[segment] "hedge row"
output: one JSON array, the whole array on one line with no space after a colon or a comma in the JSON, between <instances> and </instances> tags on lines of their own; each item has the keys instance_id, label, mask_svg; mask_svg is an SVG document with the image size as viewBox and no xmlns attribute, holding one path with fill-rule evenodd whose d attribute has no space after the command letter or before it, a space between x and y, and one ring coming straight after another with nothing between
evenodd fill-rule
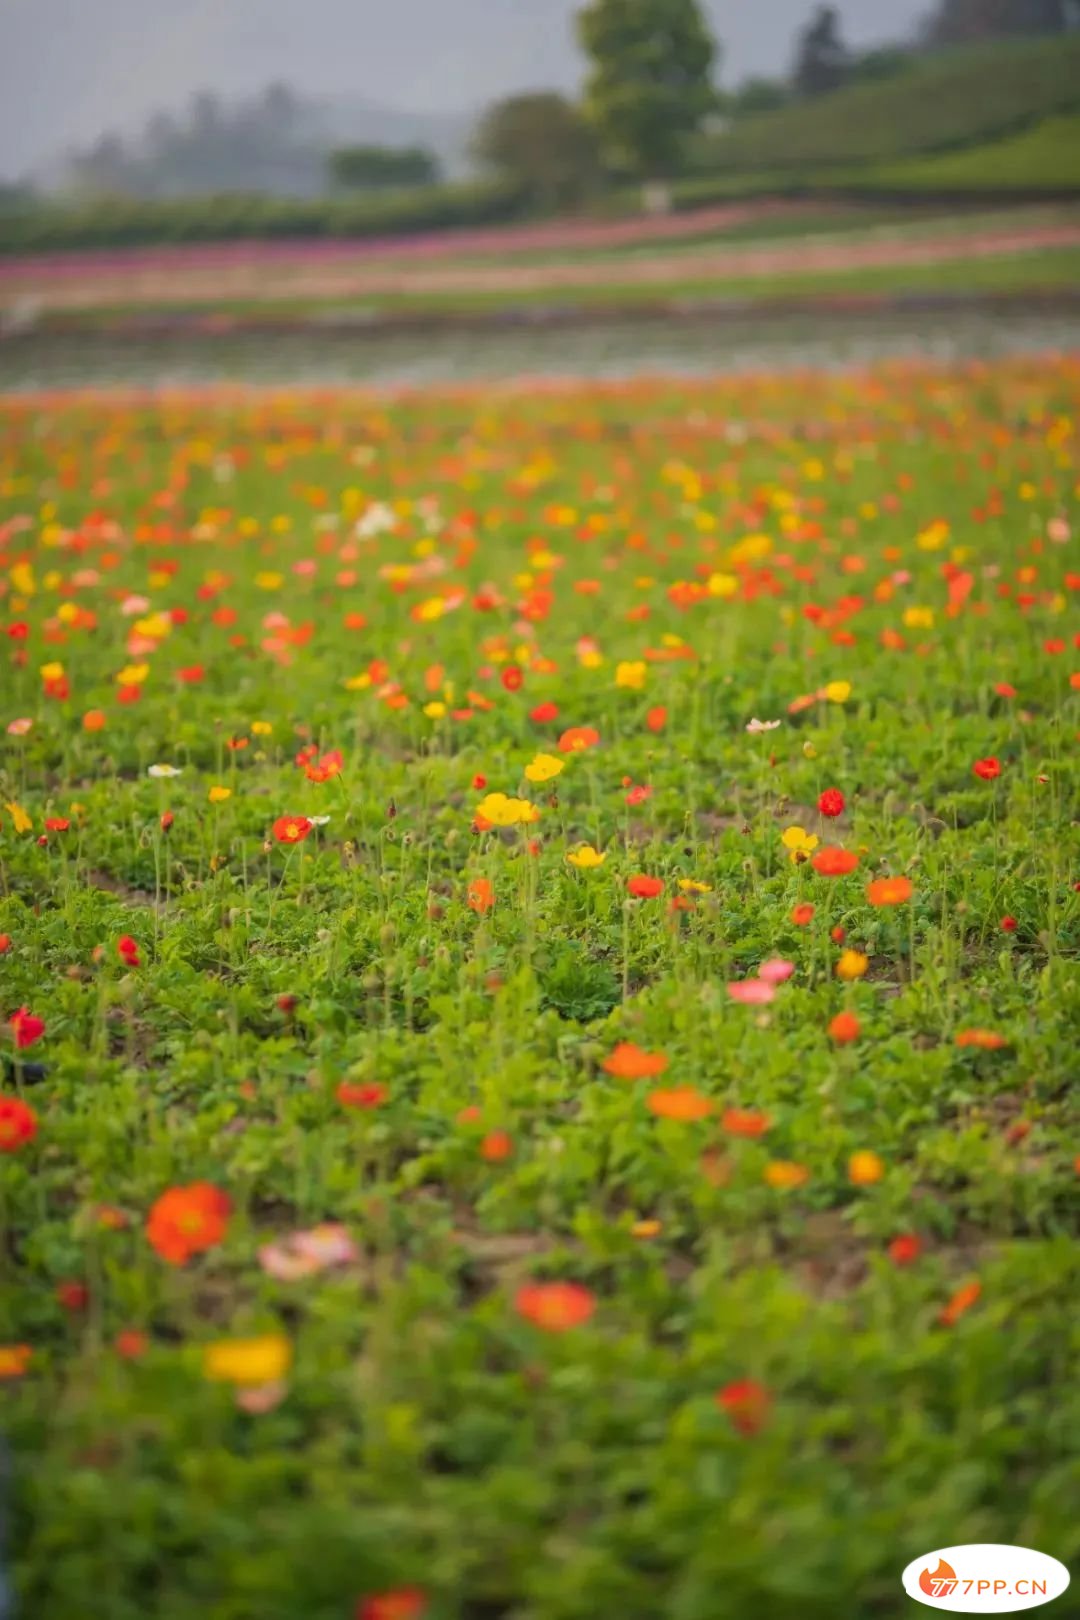
<instances>
[{"instance_id":1,"label":"hedge row","mask_svg":"<svg viewBox=\"0 0 1080 1620\"><path fill-rule=\"evenodd\" d=\"M513 188L495 183L434 186L357 200L348 198L283 199L260 196L229 195L173 200L104 199L77 205L47 204L16 210L0 216L0 252L15 253L70 249L109 248L164 243L194 243L235 239L362 238L420 234L457 227L478 227L510 221L525 214L525 199Z\"/></svg>"}]
</instances>

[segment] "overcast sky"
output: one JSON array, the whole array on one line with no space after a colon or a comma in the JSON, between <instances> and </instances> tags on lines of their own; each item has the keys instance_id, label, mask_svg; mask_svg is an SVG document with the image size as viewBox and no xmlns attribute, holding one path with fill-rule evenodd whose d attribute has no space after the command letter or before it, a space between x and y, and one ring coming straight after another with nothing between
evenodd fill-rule
<instances>
[{"instance_id":1,"label":"overcast sky","mask_svg":"<svg viewBox=\"0 0 1080 1620\"><path fill-rule=\"evenodd\" d=\"M72 141L84 142L107 129L128 130L157 108L174 107L202 86L227 92L253 91L278 78L305 92L346 92L410 110L464 111L513 90L548 86L573 88L582 72L571 19L581 0L0 0L0 175L14 176L56 153ZM812 8L812 0L703 0L724 49L723 78L729 85L749 73L777 71L788 63L794 32ZM927 0L839 0L847 37L855 45L903 34L927 7Z\"/></svg>"}]
</instances>

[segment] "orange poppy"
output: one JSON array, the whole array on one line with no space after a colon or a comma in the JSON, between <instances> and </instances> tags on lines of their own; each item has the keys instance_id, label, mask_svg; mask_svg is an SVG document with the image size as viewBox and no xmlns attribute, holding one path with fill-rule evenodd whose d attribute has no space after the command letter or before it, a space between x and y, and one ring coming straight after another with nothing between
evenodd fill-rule
<instances>
[{"instance_id":1,"label":"orange poppy","mask_svg":"<svg viewBox=\"0 0 1080 1620\"><path fill-rule=\"evenodd\" d=\"M421 1588L410 1586L374 1594L362 1599L356 1610L355 1620L421 1620L428 1607L427 1596Z\"/></svg>"},{"instance_id":2,"label":"orange poppy","mask_svg":"<svg viewBox=\"0 0 1080 1620\"><path fill-rule=\"evenodd\" d=\"M881 907L901 904L909 900L913 892L913 885L905 875L881 877L873 880L868 884L866 893L869 903L876 907Z\"/></svg>"},{"instance_id":3,"label":"orange poppy","mask_svg":"<svg viewBox=\"0 0 1080 1620\"><path fill-rule=\"evenodd\" d=\"M942 1325L951 1326L978 1300L982 1293L981 1283L977 1280L972 1280L957 1289L939 1313L938 1320Z\"/></svg>"},{"instance_id":4,"label":"orange poppy","mask_svg":"<svg viewBox=\"0 0 1080 1620\"><path fill-rule=\"evenodd\" d=\"M849 1160L848 1171L850 1181L856 1186L873 1185L882 1179L885 1173L884 1161L875 1153L867 1150L861 1150L854 1153Z\"/></svg>"},{"instance_id":5,"label":"orange poppy","mask_svg":"<svg viewBox=\"0 0 1080 1620\"><path fill-rule=\"evenodd\" d=\"M650 1111L658 1117L680 1121L693 1121L705 1118L714 1110L712 1101L694 1088L687 1086L674 1088L653 1090L646 1099Z\"/></svg>"},{"instance_id":6,"label":"orange poppy","mask_svg":"<svg viewBox=\"0 0 1080 1620\"><path fill-rule=\"evenodd\" d=\"M663 892L665 882L661 879L642 874L637 874L628 878L627 885L628 892L632 897L641 899L656 898Z\"/></svg>"},{"instance_id":7,"label":"orange poppy","mask_svg":"<svg viewBox=\"0 0 1080 1620\"><path fill-rule=\"evenodd\" d=\"M209 1183L198 1182L170 1188L156 1200L150 1211L146 1226L147 1239L160 1256L170 1264L183 1265L193 1256L218 1245L225 1237L231 1205L227 1195Z\"/></svg>"},{"instance_id":8,"label":"orange poppy","mask_svg":"<svg viewBox=\"0 0 1080 1620\"><path fill-rule=\"evenodd\" d=\"M753 1138L761 1136L769 1129L772 1122L768 1114L758 1110L726 1107L721 1115L721 1127L726 1133L737 1136Z\"/></svg>"},{"instance_id":9,"label":"orange poppy","mask_svg":"<svg viewBox=\"0 0 1080 1620\"><path fill-rule=\"evenodd\" d=\"M564 1332L587 1322L595 1312L596 1301L590 1290L580 1284L563 1281L529 1283L520 1288L515 1297L515 1306L520 1315L535 1326L547 1332Z\"/></svg>"},{"instance_id":10,"label":"orange poppy","mask_svg":"<svg viewBox=\"0 0 1080 1620\"><path fill-rule=\"evenodd\" d=\"M468 885L467 896L468 907L478 914L484 914L492 908L495 902L495 891L493 885L488 879L481 877L472 880Z\"/></svg>"},{"instance_id":11,"label":"orange poppy","mask_svg":"<svg viewBox=\"0 0 1080 1620\"><path fill-rule=\"evenodd\" d=\"M980 1028L964 1029L955 1035L955 1044L962 1048L972 1047L984 1050L998 1050L1008 1044L1005 1037L995 1032Z\"/></svg>"},{"instance_id":12,"label":"orange poppy","mask_svg":"<svg viewBox=\"0 0 1080 1620\"><path fill-rule=\"evenodd\" d=\"M276 819L273 825L273 835L278 843L295 844L306 839L314 825L306 816L283 816Z\"/></svg>"},{"instance_id":13,"label":"orange poppy","mask_svg":"<svg viewBox=\"0 0 1080 1620\"><path fill-rule=\"evenodd\" d=\"M600 733L592 727L583 726L570 728L563 732L558 741L558 749L563 752L579 752L584 751L598 744L600 740Z\"/></svg>"},{"instance_id":14,"label":"orange poppy","mask_svg":"<svg viewBox=\"0 0 1080 1620\"><path fill-rule=\"evenodd\" d=\"M609 1074L617 1078L629 1081L656 1076L663 1073L668 1068L669 1058L662 1052L647 1052L632 1042L619 1042L600 1066Z\"/></svg>"},{"instance_id":15,"label":"orange poppy","mask_svg":"<svg viewBox=\"0 0 1080 1620\"><path fill-rule=\"evenodd\" d=\"M803 1166L793 1161L783 1160L775 1160L767 1164L763 1173L763 1177L767 1184L776 1189L792 1189L805 1184L809 1179L809 1171Z\"/></svg>"},{"instance_id":16,"label":"orange poppy","mask_svg":"<svg viewBox=\"0 0 1080 1620\"><path fill-rule=\"evenodd\" d=\"M824 846L812 855L811 862L815 871L824 876L831 877L846 875L855 870L859 863L858 855L837 846Z\"/></svg>"}]
</instances>

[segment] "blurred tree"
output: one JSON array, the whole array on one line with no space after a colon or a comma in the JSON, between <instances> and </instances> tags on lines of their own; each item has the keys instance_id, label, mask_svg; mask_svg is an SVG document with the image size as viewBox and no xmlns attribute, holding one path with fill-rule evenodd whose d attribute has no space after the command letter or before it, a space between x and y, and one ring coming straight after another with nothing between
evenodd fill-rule
<instances>
[{"instance_id":1,"label":"blurred tree","mask_svg":"<svg viewBox=\"0 0 1080 1620\"><path fill-rule=\"evenodd\" d=\"M472 140L472 154L480 163L521 188L535 205L545 208L571 207L596 188L602 174L595 135L577 107L558 92L535 92L513 96L493 104L483 116Z\"/></svg>"},{"instance_id":2,"label":"blurred tree","mask_svg":"<svg viewBox=\"0 0 1080 1620\"><path fill-rule=\"evenodd\" d=\"M591 0L578 15L578 35L592 63L586 86L585 112L598 133L605 155L614 166L642 178L660 178L678 171L683 161L687 141L718 101L711 77L718 58L718 49L697 0Z\"/></svg>"},{"instance_id":3,"label":"blurred tree","mask_svg":"<svg viewBox=\"0 0 1080 1620\"><path fill-rule=\"evenodd\" d=\"M785 105L790 99L790 88L784 81L752 76L741 83L738 87L726 100L726 110L734 117L775 110Z\"/></svg>"},{"instance_id":4,"label":"blurred tree","mask_svg":"<svg viewBox=\"0 0 1080 1620\"><path fill-rule=\"evenodd\" d=\"M923 24L924 41L934 47L968 43L995 37L1060 33L1080 20L1080 10L1068 0L940 0Z\"/></svg>"},{"instance_id":5,"label":"blurred tree","mask_svg":"<svg viewBox=\"0 0 1080 1620\"><path fill-rule=\"evenodd\" d=\"M430 152L421 147L391 148L369 145L357 145L334 150L329 157L331 178L339 185L355 188L372 189L429 185L437 183L440 177L438 163Z\"/></svg>"},{"instance_id":6,"label":"blurred tree","mask_svg":"<svg viewBox=\"0 0 1080 1620\"><path fill-rule=\"evenodd\" d=\"M799 95L811 97L827 93L840 87L848 76L851 61L849 52L842 39L839 13L832 5L820 5L798 38L792 72L793 85Z\"/></svg>"}]
</instances>

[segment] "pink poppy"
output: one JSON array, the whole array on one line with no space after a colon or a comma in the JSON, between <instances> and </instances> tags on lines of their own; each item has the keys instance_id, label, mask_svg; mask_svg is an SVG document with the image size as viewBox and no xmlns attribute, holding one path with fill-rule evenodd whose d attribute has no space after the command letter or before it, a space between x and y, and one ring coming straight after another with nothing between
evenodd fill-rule
<instances>
[{"instance_id":1,"label":"pink poppy","mask_svg":"<svg viewBox=\"0 0 1080 1620\"><path fill-rule=\"evenodd\" d=\"M314 1275L330 1267L349 1264L357 1258L358 1249L341 1224L325 1223L311 1229L297 1231L261 1248L258 1254L260 1264L267 1274L279 1280L290 1281Z\"/></svg>"},{"instance_id":2,"label":"pink poppy","mask_svg":"<svg viewBox=\"0 0 1080 1620\"><path fill-rule=\"evenodd\" d=\"M730 998L742 1004L751 1005L763 1005L769 1003L776 996L775 986L762 978L730 982L725 987Z\"/></svg>"},{"instance_id":3,"label":"pink poppy","mask_svg":"<svg viewBox=\"0 0 1080 1620\"><path fill-rule=\"evenodd\" d=\"M795 970L795 963L778 957L768 960L761 965L758 971L758 978L771 986L777 985L784 982L791 977Z\"/></svg>"}]
</instances>

